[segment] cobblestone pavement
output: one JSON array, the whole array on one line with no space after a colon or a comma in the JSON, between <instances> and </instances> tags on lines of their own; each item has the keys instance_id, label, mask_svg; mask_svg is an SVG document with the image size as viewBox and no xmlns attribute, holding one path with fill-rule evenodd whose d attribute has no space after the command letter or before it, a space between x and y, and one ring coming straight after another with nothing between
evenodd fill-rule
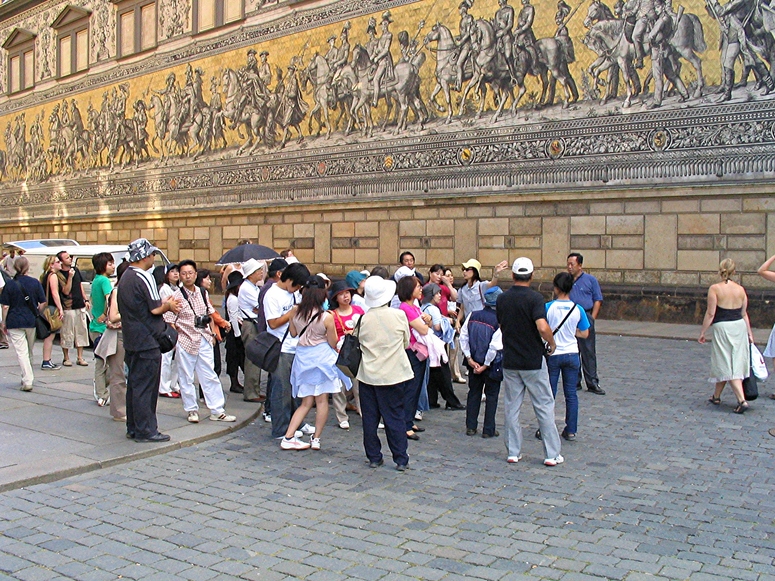
<instances>
[{"instance_id":1,"label":"cobblestone pavement","mask_svg":"<svg viewBox=\"0 0 775 581\"><path fill-rule=\"evenodd\" d=\"M426 415L421 442L410 442L411 470L399 474L390 463L373 471L364 463L359 420L351 415L351 431L336 428L332 413L320 452L281 452L265 423L255 423L224 438L56 482L0 494L0 579L158 580L255 579L365 580L440 579L612 579L775 580L775 460L775 440L766 431L775 425L775 401L761 397L744 416L731 414L734 397L726 392L719 408L706 403L712 388L705 382L710 348L693 342L607 336L599 338L602 385L609 393L604 397L582 392L579 439L562 447L566 463L555 468L543 467L541 443L532 437L536 419L528 405L521 416L525 429L524 462L508 466L502 440L464 436L463 412L434 410ZM558 401L558 423L565 409Z\"/></svg>"}]
</instances>

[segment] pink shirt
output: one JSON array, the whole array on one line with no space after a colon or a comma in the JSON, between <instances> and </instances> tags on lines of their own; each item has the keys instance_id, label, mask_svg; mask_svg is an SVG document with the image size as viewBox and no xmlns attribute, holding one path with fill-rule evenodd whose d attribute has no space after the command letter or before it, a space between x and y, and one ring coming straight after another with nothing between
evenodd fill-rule
<instances>
[{"instance_id":1,"label":"pink shirt","mask_svg":"<svg viewBox=\"0 0 775 581\"><path fill-rule=\"evenodd\" d=\"M337 334L337 339L340 340L347 333L351 333L354 329L357 322L357 317L363 316L364 312L359 306L351 305L352 311L349 315L341 315L336 311L332 311L334 318L335 326Z\"/></svg>"},{"instance_id":2,"label":"pink shirt","mask_svg":"<svg viewBox=\"0 0 775 581\"><path fill-rule=\"evenodd\" d=\"M422 312L420 308L414 305L411 305L404 302L400 302L399 308L406 314L407 319L410 323L422 315ZM414 335L411 331L411 325L410 328L410 347L416 343L416 339Z\"/></svg>"}]
</instances>

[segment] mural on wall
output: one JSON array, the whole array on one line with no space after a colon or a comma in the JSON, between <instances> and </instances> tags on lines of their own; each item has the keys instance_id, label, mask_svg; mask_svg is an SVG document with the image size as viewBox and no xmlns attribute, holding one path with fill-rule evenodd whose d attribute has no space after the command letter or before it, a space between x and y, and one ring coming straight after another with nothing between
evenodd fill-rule
<instances>
[{"instance_id":1,"label":"mural on wall","mask_svg":"<svg viewBox=\"0 0 775 581\"><path fill-rule=\"evenodd\" d=\"M600 118L632 111L701 109L712 104L767 101L775 95L775 10L758 0L672 2L668 0L618 0L611 7L603 1L524 0L516 7L507 0L436 0L412 3L219 54L206 56L172 69L149 74L1 117L5 148L0 155L0 176L5 184L37 183L73 175L86 176L127 167L157 167L177 158L217 160L249 155L263 160L268 152L385 141L405 137L519 126L529 122ZM163 0L159 11L160 34L167 39L188 29L189 0ZM94 33L93 50L98 61L114 52L115 34L110 25ZM558 138L540 151L552 160L579 146ZM653 151L670 147L669 136L653 134L648 145ZM91 19L103 25L113 17L97 7ZM38 50L38 59L52 60L46 51ZM600 147L592 139L587 148Z\"/></svg>"}]
</instances>

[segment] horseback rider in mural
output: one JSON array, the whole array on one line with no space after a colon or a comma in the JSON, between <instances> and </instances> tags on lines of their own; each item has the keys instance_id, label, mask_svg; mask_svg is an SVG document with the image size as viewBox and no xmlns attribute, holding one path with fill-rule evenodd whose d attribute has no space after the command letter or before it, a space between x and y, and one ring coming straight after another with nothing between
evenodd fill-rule
<instances>
[{"instance_id":1,"label":"horseback rider in mural","mask_svg":"<svg viewBox=\"0 0 775 581\"><path fill-rule=\"evenodd\" d=\"M635 67L641 70L644 66L643 60L645 51L643 41L645 36L652 27L656 19L656 13L654 7L654 0L630 0L625 3L624 9L625 23L625 38L634 45L635 53Z\"/></svg>"},{"instance_id":2,"label":"horseback rider in mural","mask_svg":"<svg viewBox=\"0 0 775 581\"><path fill-rule=\"evenodd\" d=\"M679 93L681 103L689 98L689 94L680 76L675 70L673 64L674 60L673 49L669 42L674 32L674 25L672 17L666 8L663 0L654 0L655 13L657 17L651 30L648 35L648 39L651 49L652 72L655 84L654 89L653 100L648 108L656 108L661 107L664 87L664 76L670 81Z\"/></svg>"},{"instance_id":3,"label":"horseback rider in mural","mask_svg":"<svg viewBox=\"0 0 775 581\"><path fill-rule=\"evenodd\" d=\"M232 122L231 129L236 129L242 116L243 110L248 103L255 109L259 109L265 105L269 97L266 86L262 80L262 76L259 71L259 67L256 58L256 50L250 49L247 53L247 61L246 66L242 68L237 72L240 83L243 89L243 95L237 107L237 114L232 117ZM271 82L271 69L266 61L266 56L262 60L263 77L267 76L266 69L269 68L269 79Z\"/></svg>"},{"instance_id":4,"label":"horseback rider in mural","mask_svg":"<svg viewBox=\"0 0 775 581\"><path fill-rule=\"evenodd\" d=\"M530 57L531 67L536 70L539 63L538 53L536 49L536 38L532 28L535 18L535 7L530 4L530 0L522 0L523 8L521 9L517 19L517 25L513 32L516 46L523 48L527 51ZM513 61L509 54L506 60ZM506 0L501 0L505 3Z\"/></svg>"},{"instance_id":5,"label":"horseback rider in mural","mask_svg":"<svg viewBox=\"0 0 775 581\"><path fill-rule=\"evenodd\" d=\"M382 29L382 34L379 39L376 48L376 52L372 58L375 68L373 83L372 105L376 108L382 87L395 79L393 58L390 51L393 37L389 29L389 25L393 22L390 11L383 12L381 25Z\"/></svg>"},{"instance_id":6,"label":"horseback rider in mural","mask_svg":"<svg viewBox=\"0 0 775 581\"><path fill-rule=\"evenodd\" d=\"M366 32L369 38L365 45L366 52L371 60L373 61L376 53L379 42L377 38L376 28L377 24L376 18L370 16L367 26Z\"/></svg>"},{"instance_id":7,"label":"horseback rider in mural","mask_svg":"<svg viewBox=\"0 0 775 581\"><path fill-rule=\"evenodd\" d=\"M493 25L495 30L496 44L496 49L505 57L512 78L516 80L517 74L514 65L513 54L514 36L512 31L514 24L514 9L508 4L508 0L499 0L499 8L496 12L493 21ZM531 28L530 34L533 33Z\"/></svg>"},{"instance_id":8,"label":"horseback rider in mural","mask_svg":"<svg viewBox=\"0 0 775 581\"><path fill-rule=\"evenodd\" d=\"M472 15L468 14L468 10L472 7L474 0L463 0L459 6L459 11L461 18L459 26L459 36L455 39L457 43L459 52L456 62L456 83L455 88L458 92L461 90L466 62L470 60L471 54L471 48L472 34L475 28L475 21Z\"/></svg>"},{"instance_id":9,"label":"horseback rider in mural","mask_svg":"<svg viewBox=\"0 0 775 581\"><path fill-rule=\"evenodd\" d=\"M743 82L747 79L749 69L753 71L757 80L757 88L765 85L764 96L775 90L775 84L771 75L758 53L763 52L763 48L752 42L754 15L759 6L758 0L732 0L722 7L717 0L706 0L706 7L711 15L718 21L721 31L721 49L722 83L718 92L722 94L722 101L731 100L731 94L734 87L734 70L735 62L738 58L742 58L744 65Z\"/></svg>"},{"instance_id":10,"label":"horseback rider in mural","mask_svg":"<svg viewBox=\"0 0 775 581\"><path fill-rule=\"evenodd\" d=\"M269 52L265 50L259 54L260 62L258 66L258 77L263 87L268 91L272 80L272 76L271 65L269 65L268 60Z\"/></svg>"}]
</instances>

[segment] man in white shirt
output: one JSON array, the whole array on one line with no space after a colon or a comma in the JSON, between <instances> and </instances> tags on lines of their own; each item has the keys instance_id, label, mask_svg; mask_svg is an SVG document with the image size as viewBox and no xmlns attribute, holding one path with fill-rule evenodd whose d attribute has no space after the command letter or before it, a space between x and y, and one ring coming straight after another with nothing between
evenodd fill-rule
<instances>
[{"instance_id":1,"label":"man in white shirt","mask_svg":"<svg viewBox=\"0 0 775 581\"><path fill-rule=\"evenodd\" d=\"M289 323L296 314L300 300L299 290L310 276L309 270L302 263L292 263L284 270L279 281L268 289L263 300L263 308L267 323L267 331L276 337L282 342L281 352L277 368L271 375L270 382L272 433L272 437L281 438L285 436L292 415L296 407L292 394L290 379L298 338L289 335ZM300 430L305 433L314 433L314 429L305 424Z\"/></svg>"},{"instance_id":2,"label":"man in white shirt","mask_svg":"<svg viewBox=\"0 0 775 581\"><path fill-rule=\"evenodd\" d=\"M246 347L260 332L256 325L259 309L258 301L259 287L263 279L264 271L264 262L251 259L243 264L242 268L244 280L239 289L238 298L238 306L243 323L241 327L241 338ZM260 378L261 370L246 357L244 365L243 401L261 403L267 398L260 393Z\"/></svg>"}]
</instances>

